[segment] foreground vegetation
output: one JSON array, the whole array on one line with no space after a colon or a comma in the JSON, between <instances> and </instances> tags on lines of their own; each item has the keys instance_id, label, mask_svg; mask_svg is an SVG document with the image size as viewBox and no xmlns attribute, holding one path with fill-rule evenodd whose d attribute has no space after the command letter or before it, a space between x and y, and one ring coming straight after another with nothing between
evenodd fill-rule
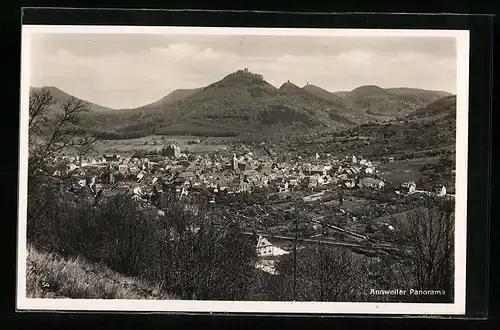
<instances>
[{"instance_id":1,"label":"foreground vegetation","mask_svg":"<svg viewBox=\"0 0 500 330\"><path fill-rule=\"evenodd\" d=\"M81 257L64 258L55 253L41 251L30 245L27 249L27 293L29 298L63 298L86 299L176 299L171 295L167 295L157 287L134 278L126 277L119 273L113 271L104 265L90 262Z\"/></svg>"}]
</instances>

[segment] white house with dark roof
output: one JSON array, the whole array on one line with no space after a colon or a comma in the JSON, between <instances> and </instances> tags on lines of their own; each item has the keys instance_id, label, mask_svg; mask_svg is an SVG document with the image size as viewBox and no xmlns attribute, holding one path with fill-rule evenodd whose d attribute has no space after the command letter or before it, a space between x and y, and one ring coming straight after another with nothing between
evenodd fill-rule
<instances>
[{"instance_id":1,"label":"white house with dark roof","mask_svg":"<svg viewBox=\"0 0 500 330\"><path fill-rule=\"evenodd\" d=\"M433 188L433 192L437 195L442 197L447 195L446 187L442 184L435 184Z\"/></svg>"},{"instance_id":2,"label":"white house with dark roof","mask_svg":"<svg viewBox=\"0 0 500 330\"><path fill-rule=\"evenodd\" d=\"M278 256L282 255L289 254L289 252L282 249L277 246L270 243L267 239L260 235L259 235L257 243L257 250L258 256L262 257L273 256Z\"/></svg>"}]
</instances>

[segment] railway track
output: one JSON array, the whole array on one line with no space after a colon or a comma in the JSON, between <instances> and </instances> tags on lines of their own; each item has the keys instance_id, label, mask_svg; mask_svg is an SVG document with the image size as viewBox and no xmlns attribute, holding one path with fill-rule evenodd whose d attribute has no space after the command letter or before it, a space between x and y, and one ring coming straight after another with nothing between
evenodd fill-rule
<instances>
[{"instance_id":1,"label":"railway track","mask_svg":"<svg viewBox=\"0 0 500 330\"><path fill-rule=\"evenodd\" d=\"M386 243L379 244L375 243L366 243L346 242L336 241L331 239L311 238L302 238L298 237L296 241L308 243L323 244L352 248L357 248L367 250L374 252L377 250L390 251L399 251L399 249L390 244ZM260 231L244 231L243 234L246 235L260 235L267 238L271 238L292 241L296 240L294 236L272 234Z\"/></svg>"}]
</instances>

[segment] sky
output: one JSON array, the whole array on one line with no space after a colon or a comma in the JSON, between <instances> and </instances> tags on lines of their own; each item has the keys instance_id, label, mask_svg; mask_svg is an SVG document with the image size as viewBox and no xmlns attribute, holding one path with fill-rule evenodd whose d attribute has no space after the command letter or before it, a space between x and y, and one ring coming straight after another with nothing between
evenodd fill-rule
<instances>
[{"instance_id":1,"label":"sky","mask_svg":"<svg viewBox=\"0 0 500 330\"><path fill-rule=\"evenodd\" d=\"M439 90L456 93L456 67L457 59L455 38L446 37L388 37L288 36L144 34L67 34L41 33L31 35L31 63L30 86L54 86L76 97L105 106L116 108L133 108L153 102L177 89L204 87L239 69L247 68L252 72L262 74L266 81L277 87L289 80L297 85L314 84L331 92L348 91L363 85L377 85L383 88L406 87Z\"/></svg>"}]
</instances>

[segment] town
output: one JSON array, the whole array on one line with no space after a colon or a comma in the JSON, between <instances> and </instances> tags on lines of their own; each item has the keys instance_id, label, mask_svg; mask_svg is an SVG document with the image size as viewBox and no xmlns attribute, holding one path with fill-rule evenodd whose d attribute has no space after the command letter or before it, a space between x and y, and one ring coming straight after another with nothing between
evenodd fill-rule
<instances>
[{"instance_id":1,"label":"town","mask_svg":"<svg viewBox=\"0 0 500 330\"><path fill-rule=\"evenodd\" d=\"M54 158L55 162L62 161L67 163L67 173L78 179L74 189L88 187L96 193L102 190L105 194L113 188L121 189L128 188L138 197L150 199L155 188L162 192L173 188L181 197L191 191L208 188L213 194L251 192L256 189L267 187L277 193L298 190L309 190L339 184L347 188L363 186L380 189L384 187L384 182L378 174L373 164L368 160L354 156L348 159L336 159L328 155L321 157L318 153L314 159L303 159L299 156L290 162L275 162L268 156L255 157L251 151L243 155L227 156L223 154L202 155L181 153L179 147L173 144L162 149L160 154L127 155L109 154L98 157L63 156L59 158Z\"/></svg>"},{"instance_id":2,"label":"town","mask_svg":"<svg viewBox=\"0 0 500 330\"><path fill-rule=\"evenodd\" d=\"M426 191L418 190L414 181L406 182L397 187L388 187L378 168L382 160L371 161L360 156L347 156L340 158L327 154L315 153L313 157L296 153L275 157L265 152L257 155L249 145L236 145L232 149L210 153L191 153L182 151L176 144L172 143L153 151L82 157L75 155L66 155L54 158L53 162L64 166L55 175L68 175L74 183L71 192L75 194L89 194L97 199L116 194L127 194L133 199L149 206L163 193L172 193L179 199L204 192L210 204L231 209L239 223L248 233L258 234L256 244L257 253L260 259L256 267L274 275L273 263L283 255L289 254L294 231L294 224L285 220L286 214L293 213L295 217L303 216L308 224L300 231L302 241L321 242L326 244L343 245L349 248L373 255L373 251L366 250L364 242L374 239L383 242L396 230L396 224L387 222L377 223L369 220L407 211L413 206L403 198ZM241 195L257 195L265 199L264 203L237 204L233 203ZM389 194L393 200L398 197L400 202L385 202L381 199L365 197L367 193ZM437 184L432 194L440 196L446 196L446 187ZM370 217L371 209L384 209ZM304 205L302 213L296 211L299 205ZM372 235L368 239L367 228L371 228ZM158 210L159 215L163 215L163 210ZM330 206L330 210L324 210L325 206Z\"/></svg>"}]
</instances>

